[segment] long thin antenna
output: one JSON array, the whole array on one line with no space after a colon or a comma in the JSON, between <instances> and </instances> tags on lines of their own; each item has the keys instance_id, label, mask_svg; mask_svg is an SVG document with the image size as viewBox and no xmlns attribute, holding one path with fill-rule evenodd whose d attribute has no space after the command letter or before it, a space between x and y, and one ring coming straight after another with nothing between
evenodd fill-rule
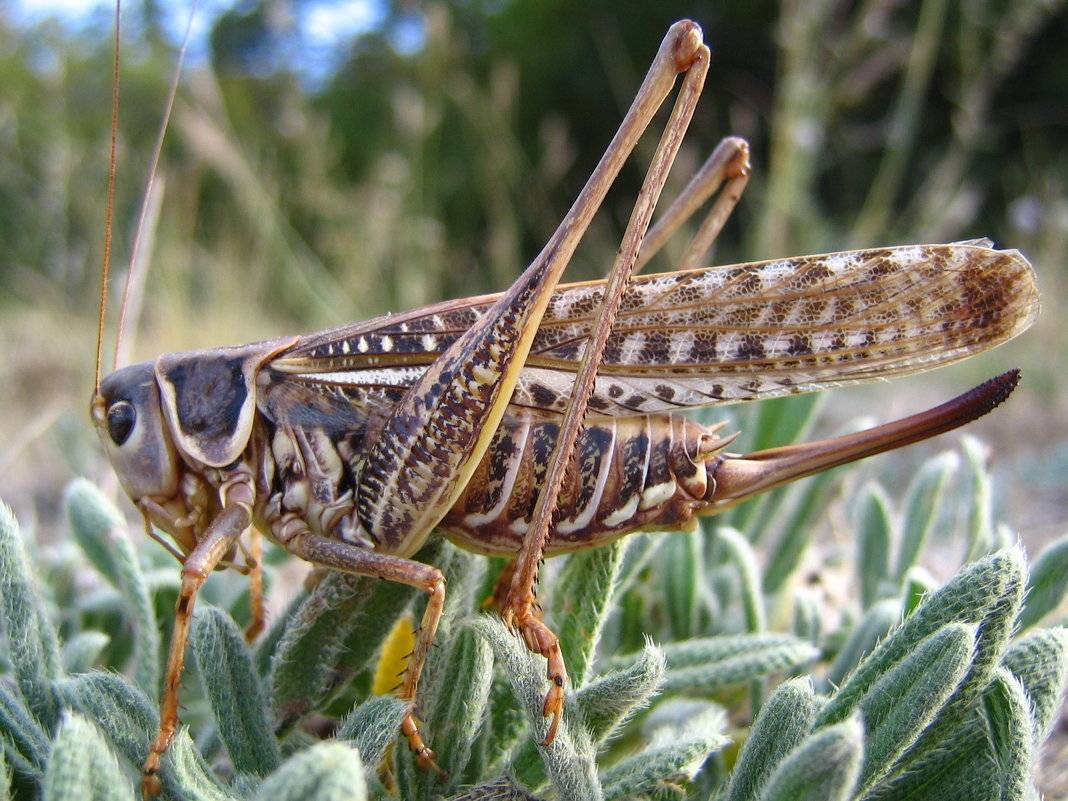
<instances>
[{"instance_id":1,"label":"long thin antenna","mask_svg":"<svg viewBox=\"0 0 1068 801\"><path fill-rule=\"evenodd\" d=\"M174 106L197 5L197 0L193 0L170 85L168 97L149 168L130 256L129 267L122 298L115 350L115 369L121 366L120 362L125 360L126 353L123 347L129 301L135 272L139 263L139 257L147 215L151 204L151 197L157 177L159 163L169 122Z\"/></svg>"},{"instance_id":2,"label":"long thin antenna","mask_svg":"<svg viewBox=\"0 0 1068 801\"><path fill-rule=\"evenodd\" d=\"M114 211L114 199L116 176L116 159L119 104L119 77L121 0L116 0L114 35L111 133L108 178L106 196L104 244L98 320L95 379L95 392L99 395L103 354L103 341L109 277Z\"/></svg>"}]
</instances>

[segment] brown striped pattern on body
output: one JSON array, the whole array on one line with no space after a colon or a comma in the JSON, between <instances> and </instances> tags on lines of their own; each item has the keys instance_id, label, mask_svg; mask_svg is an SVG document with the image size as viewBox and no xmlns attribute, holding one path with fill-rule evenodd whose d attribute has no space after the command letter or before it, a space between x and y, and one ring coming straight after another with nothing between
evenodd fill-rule
<instances>
[{"instance_id":1,"label":"brown striped pattern on body","mask_svg":"<svg viewBox=\"0 0 1068 801\"><path fill-rule=\"evenodd\" d=\"M706 428L677 414L607 419L583 429L559 499L546 554L550 555L601 544L638 528L654 525L668 529L681 529L711 494L705 466L728 441ZM513 554L520 549L558 432L556 422L535 419L524 421L510 419L501 426L466 489L440 524L447 537L468 550L486 553Z\"/></svg>"}]
</instances>

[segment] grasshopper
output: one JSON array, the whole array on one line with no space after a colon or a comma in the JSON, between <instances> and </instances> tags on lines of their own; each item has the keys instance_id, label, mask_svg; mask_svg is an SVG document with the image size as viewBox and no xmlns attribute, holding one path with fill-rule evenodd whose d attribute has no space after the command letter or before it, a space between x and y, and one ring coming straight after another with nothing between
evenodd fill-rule
<instances>
[{"instance_id":1,"label":"grasshopper","mask_svg":"<svg viewBox=\"0 0 1068 801\"><path fill-rule=\"evenodd\" d=\"M1018 372L1012 370L934 409L856 434L740 455L726 450L733 438L684 418L682 409L779 396L929 369L995 346L1028 328L1039 310L1032 266L1016 251L994 249L988 240L852 251L714 268L698 267L746 185L749 167L745 141L726 138L654 227L651 217L703 86L710 56L695 22L671 26L619 130L563 222L524 273L502 294L451 301L322 332L212 350L168 354L100 376L100 346L91 418L123 488L143 516L147 531L180 559L182 578L161 706L160 729L143 766L142 792L158 795L160 761L177 731L179 685L191 616L198 590L214 568L234 567L258 579L261 534L312 565L399 582L426 592L427 604L399 694L410 706L400 728L423 767L437 768L414 716L420 673L434 638L447 590L440 570L410 558L435 531L470 551L514 557L494 593L503 618L547 664L544 744L553 740L563 707L567 675L557 639L537 612L534 590L542 557L597 546L639 529L680 529L796 478L949 431L992 410L1015 388ZM681 75L681 86L607 280L561 286L560 277L612 182ZM719 192L677 272L632 278L674 231ZM263 612L257 589L250 638L262 628Z\"/></svg>"}]
</instances>

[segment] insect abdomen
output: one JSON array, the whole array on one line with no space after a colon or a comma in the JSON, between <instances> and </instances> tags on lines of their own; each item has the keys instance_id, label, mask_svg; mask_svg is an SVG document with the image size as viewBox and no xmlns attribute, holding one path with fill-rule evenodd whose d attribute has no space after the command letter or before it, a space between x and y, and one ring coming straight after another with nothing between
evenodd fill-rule
<instances>
[{"instance_id":1,"label":"insect abdomen","mask_svg":"<svg viewBox=\"0 0 1068 801\"><path fill-rule=\"evenodd\" d=\"M727 443L714 432L679 415L668 414L605 419L587 426L581 434L561 492L546 554L551 555L603 543L642 526L683 527L709 494L705 463ZM447 536L462 547L485 553L512 554L520 549L559 430L555 421L506 421L497 432L487 452L464 491L440 525Z\"/></svg>"}]
</instances>

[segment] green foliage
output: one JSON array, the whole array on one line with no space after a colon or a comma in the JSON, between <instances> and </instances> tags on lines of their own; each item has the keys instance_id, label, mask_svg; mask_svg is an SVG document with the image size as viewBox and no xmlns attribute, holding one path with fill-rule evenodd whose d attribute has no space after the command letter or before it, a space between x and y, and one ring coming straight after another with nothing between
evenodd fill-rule
<instances>
[{"instance_id":1,"label":"green foliage","mask_svg":"<svg viewBox=\"0 0 1068 801\"><path fill-rule=\"evenodd\" d=\"M779 766L769 779L766 789L759 797L763 801L844 801L852 797L863 752L863 735L859 722L851 718L842 723L828 727L806 738Z\"/></svg>"},{"instance_id":2,"label":"green foliage","mask_svg":"<svg viewBox=\"0 0 1068 801\"><path fill-rule=\"evenodd\" d=\"M1039 555L1030 573L1024 604L1019 616L1018 622L1019 628L1027 628L1036 624L1044 617L1058 608L1068 594L1068 535L1048 545Z\"/></svg>"},{"instance_id":3,"label":"green foliage","mask_svg":"<svg viewBox=\"0 0 1068 801\"><path fill-rule=\"evenodd\" d=\"M965 559L970 561L988 552L994 545L994 532L991 517L991 498L990 479L986 466L986 455L984 446L972 436L965 436L963 440L965 459L972 501L967 508L967 518L968 546Z\"/></svg>"},{"instance_id":4,"label":"green foliage","mask_svg":"<svg viewBox=\"0 0 1068 801\"><path fill-rule=\"evenodd\" d=\"M264 801L366 801L367 791L359 753L340 742L318 743L293 756L261 785L254 798Z\"/></svg>"},{"instance_id":5,"label":"green foliage","mask_svg":"<svg viewBox=\"0 0 1068 801\"><path fill-rule=\"evenodd\" d=\"M396 585L331 574L315 577L252 649L235 621L247 604L226 575L210 578L192 625L190 669L183 687L183 727L163 762L165 797L209 801L279 798L458 799L693 799L697 801L768 801L782 799L1028 798L1034 764L1061 704L1068 675L1068 634L1037 623L1060 603L1059 541L1042 554L1030 576L1019 548L1001 549L969 562L942 587L918 565L922 542L938 529L938 505L980 501L973 468L942 454L925 464L908 490L900 522L889 493L870 483L851 502L860 552L880 554L851 610L826 611L815 588L770 594L761 565L775 562L775 547L795 547L781 537L765 557L756 528L714 528L690 534L624 538L608 549L576 553L542 575L549 624L564 635L574 673L559 734L544 747L545 663L480 605L491 582L483 560L439 540L418 555L438 565L448 578L447 604L437 644L425 670L417 717L446 777L418 769L398 730L407 705L369 692L386 636L403 616L418 619L425 599ZM80 481L67 492L67 517L83 557L63 556L66 572L52 569L49 556L24 539L9 511L0 521L5 676L0 676L0 743L12 797L133 798L132 782L157 728L156 687L141 688L147 652L142 630L150 610L173 601L173 582L154 580L114 510L91 485ZM58 596L71 571L97 577L113 594L102 618L99 598L74 596L61 615L44 600ZM749 524L769 531L792 513L792 497L774 498ZM629 653L623 621L647 631L651 640ZM754 722L731 733L742 746L732 762L725 726L749 719ZM975 543L973 515L964 514L957 541ZM660 570L666 564L690 588L666 587ZM848 562L823 568L846 574ZM268 553L268 574L280 560Z\"/></svg>"},{"instance_id":6,"label":"green foliage","mask_svg":"<svg viewBox=\"0 0 1068 801\"><path fill-rule=\"evenodd\" d=\"M891 527L889 501L883 489L876 484L868 484L863 489L857 504L856 530L858 535L858 545L857 558L858 562L862 604L866 609L882 596L890 572Z\"/></svg>"},{"instance_id":7,"label":"green foliage","mask_svg":"<svg viewBox=\"0 0 1068 801\"><path fill-rule=\"evenodd\" d=\"M1068 631L1062 627L1045 630L1039 630L1013 643L1005 653L1002 663L1022 684L1030 702L1035 743L1039 744L1045 741L1060 704L1068 675Z\"/></svg>"},{"instance_id":8,"label":"green foliage","mask_svg":"<svg viewBox=\"0 0 1068 801\"><path fill-rule=\"evenodd\" d=\"M8 507L0 503L0 602L7 641L15 647L9 647L7 656L14 676L27 707L42 723L53 726L56 722L56 709L51 684L61 670L57 635L50 619L45 613L42 599L32 571L15 517Z\"/></svg>"},{"instance_id":9,"label":"green foliage","mask_svg":"<svg viewBox=\"0 0 1068 801\"><path fill-rule=\"evenodd\" d=\"M896 578L900 581L916 562L930 533L933 529L938 518L947 485L959 462L959 458L954 452L946 452L940 456L928 460L910 483L905 502L905 511L901 541L895 572Z\"/></svg>"},{"instance_id":10,"label":"green foliage","mask_svg":"<svg viewBox=\"0 0 1068 801\"><path fill-rule=\"evenodd\" d=\"M809 732L814 721L818 702L810 680L805 677L784 681L770 697L751 727L731 777L724 801L745 801L758 798L768 779L785 757L790 754Z\"/></svg>"},{"instance_id":11,"label":"green foliage","mask_svg":"<svg viewBox=\"0 0 1068 801\"><path fill-rule=\"evenodd\" d=\"M132 797L132 787L121 771L115 757L96 728L82 717L72 713L62 719L55 737L43 782L43 798L48 801L119 801Z\"/></svg>"},{"instance_id":12,"label":"green foliage","mask_svg":"<svg viewBox=\"0 0 1068 801\"><path fill-rule=\"evenodd\" d=\"M373 696L355 707L341 722L337 730L338 739L345 740L361 754L361 758L370 766L377 766L384 758L389 747L396 738L396 733L407 710L407 704L391 696Z\"/></svg>"},{"instance_id":13,"label":"green foliage","mask_svg":"<svg viewBox=\"0 0 1068 801\"><path fill-rule=\"evenodd\" d=\"M221 610L209 607L198 611L194 618L191 635L191 641L198 669L210 701L219 735L225 744L235 770L259 776L267 776L280 762L279 746L268 724L266 697L258 677L253 671L251 654L231 617Z\"/></svg>"},{"instance_id":14,"label":"green foliage","mask_svg":"<svg viewBox=\"0 0 1068 801\"><path fill-rule=\"evenodd\" d=\"M611 608L617 576L626 547L621 539L607 546L578 553L571 558L554 586L552 614L560 623L559 636L569 676L576 685L585 685L604 623Z\"/></svg>"},{"instance_id":15,"label":"green foliage","mask_svg":"<svg viewBox=\"0 0 1068 801\"><path fill-rule=\"evenodd\" d=\"M120 513L91 483L77 479L68 489L65 502L72 534L98 572L120 592L133 627L135 640L134 669L137 685L147 693L154 696L159 682L160 644L154 607L146 580Z\"/></svg>"},{"instance_id":16,"label":"green foliage","mask_svg":"<svg viewBox=\"0 0 1068 801\"><path fill-rule=\"evenodd\" d=\"M865 758L861 778L864 788L870 787L888 772L903 752L915 743L954 695L971 665L976 637L975 628L958 623L946 625L920 643L909 655L891 668L867 691L857 704L865 727Z\"/></svg>"}]
</instances>

